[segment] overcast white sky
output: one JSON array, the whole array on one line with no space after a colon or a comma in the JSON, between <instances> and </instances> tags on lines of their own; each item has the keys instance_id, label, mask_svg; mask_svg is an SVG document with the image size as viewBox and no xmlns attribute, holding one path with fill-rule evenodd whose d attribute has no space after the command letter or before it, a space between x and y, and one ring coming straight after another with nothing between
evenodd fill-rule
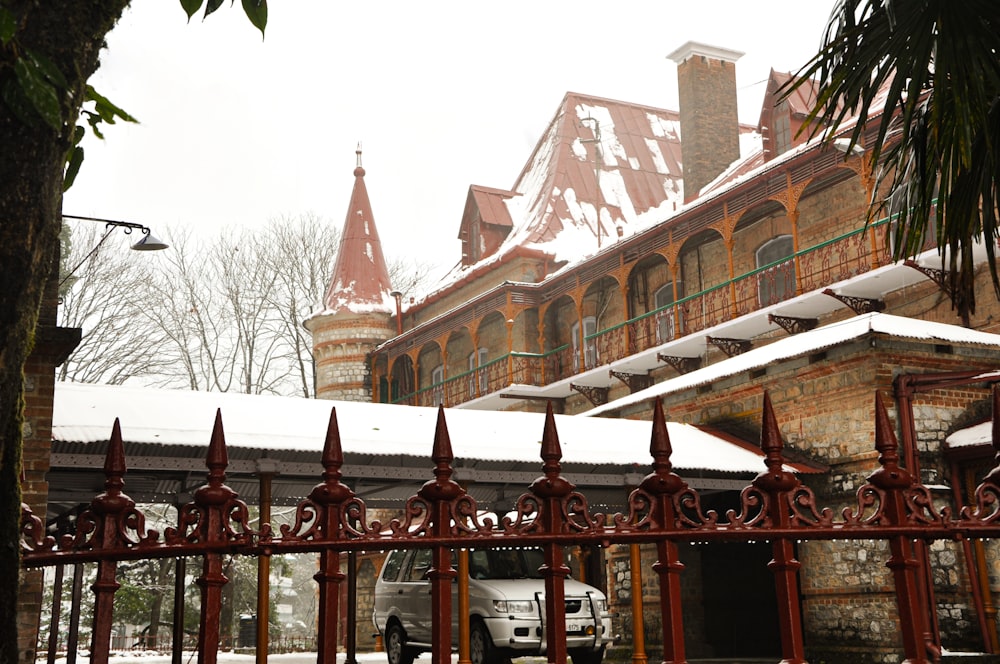
<instances>
[{"instance_id":1,"label":"overcast white sky","mask_svg":"<svg viewBox=\"0 0 1000 664\"><path fill-rule=\"evenodd\" d=\"M756 124L768 69L795 70L815 52L834 0L701 0L697 3L673 1L509 0L502 2L337 2L330 0L272 0L266 39L229 3L203 23L199 15L189 23L177 0L146 0L134 3L111 34L94 85L100 92L138 118L142 124L108 127L105 141L87 139L84 169L64 200L64 213L141 222L169 241L168 227L187 227L197 234L262 225L270 218L312 212L339 226L343 223L352 186L356 144L360 141L375 220L388 258L412 254L446 268L459 259L457 232L469 184L510 188L567 90L677 109L676 68L665 56L686 41L695 40L746 52L737 64L741 120Z\"/></svg>"}]
</instances>

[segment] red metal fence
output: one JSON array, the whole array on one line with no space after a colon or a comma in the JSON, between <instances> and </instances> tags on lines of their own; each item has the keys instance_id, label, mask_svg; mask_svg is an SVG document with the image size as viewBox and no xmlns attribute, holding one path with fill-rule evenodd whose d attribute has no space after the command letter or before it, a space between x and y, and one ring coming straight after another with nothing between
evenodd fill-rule
<instances>
[{"instance_id":1,"label":"red metal fence","mask_svg":"<svg viewBox=\"0 0 1000 664\"><path fill-rule=\"evenodd\" d=\"M1000 426L993 424L998 463L976 490L975 503L950 509L934 507L930 490L900 465L899 447L880 395L876 394L875 444L879 466L856 493L856 502L837 510L819 506L814 493L784 468L783 445L769 398L765 393L761 439L766 467L741 493L739 507L723 515L703 508L699 494L672 470L670 441L660 403L655 404L650 446L651 470L629 497L627 514L592 513L586 497L561 475L562 453L550 407L541 443L541 474L499 522L483 517L474 499L453 478L453 457L443 409L439 413L432 453L433 475L407 502L403 517L384 523L368 517L365 503L341 479L343 460L335 410L332 414L322 457L322 481L298 504L295 522L274 532L266 522L258 531L249 527L248 508L226 484L227 454L220 413L207 454L208 480L179 511L178 524L161 534L147 528L144 515L125 493L125 462L120 428L115 421L105 464L105 489L77 519L76 533L56 539L45 535L43 523L25 508L22 524L23 565L33 568L96 561L91 662L104 664L110 656L117 566L123 560L201 557L198 651L201 664L216 663L220 637L221 592L225 584L224 555L272 556L278 554L313 552L319 554L317 647L320 664L335 662L343 584L352 582L339 568L340 553L408 548L432 548L433 664L450 663L452 636L452 549L533 544L544 549L545 625L564 624L563 585L568 573L562 550L572 544L649 543L655 545L658 560L652 568L659 579L663 661L673 663L686 662L678 543L770 541L783 662L805 663L796 542L808 540L880 540L888 542L904 654L907 662L929 662L933 656L926 638L931 613L918 570L916 542L1000 537ZM566 634L555 629L548 635L547 656L549 662L566 662ZM353 617L348 599L348 657L352 660ZM641 614L637 620L635 647L641 648ZM1000 399L994 391L994 413L1000 412ZM633 576L642 575L634 562Z\"/></svg>"}]
</instances>

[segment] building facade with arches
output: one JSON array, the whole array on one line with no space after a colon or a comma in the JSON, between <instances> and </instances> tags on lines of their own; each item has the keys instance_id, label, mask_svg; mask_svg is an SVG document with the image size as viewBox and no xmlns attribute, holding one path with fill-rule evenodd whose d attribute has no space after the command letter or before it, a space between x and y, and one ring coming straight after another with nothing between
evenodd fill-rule
<instances>
[{"instance_id":1,"label":"building facade with arches","mask_svg":"<svg viewBox=\"0 0 1000 664\"><path fill-rule=\"evenodd\" d=\"M868 153L814 140L800 130L814 102L809 85L783 96L789 75L771 71L756 127L739 123L735 113L737 52L689 42L669 55L678 63L679 112L570 92L566 95L511 189L471 185L458 229L462 256L434 292L405 303L397 298L387 339L371 346L366 360L371 400L385 403L497 410L543 410L549 403L562 414L649 419L658 400L672 420L713 428L752 444L758 435L764 392L786 416L778 419L789 455L823 469L807 481L822 499L839 500L852 494L878 466L871 447L872 391L894 396L890 409L908 468L947 500L959 505L990 466L994 451L984 440L966 446L961 432L981 419L1000 366L1000 313L981 254L977 313L963 322L951 307L937 250L931 243L911 261L892 259L891 219L867 219L869 202L877 197ZM802 543L796 546L804 590L800 599L810 661L898 662L899 636L888 609L893 600L882 550L850 542ZM927 655L936 662L943 648L1000 654L994 594L1000 592L996 548L950 542L916 551ZM739 607L752 606L773 581L747 569L748 561L760 557L765 569L769 549L708 544L680 552L700 614L684 617L698 656L773 655L777 645ZM604 579L629 631L630 591L621 582L635 571L631 550L610 548L602 553ZM736 497L721 490L713 498L722 514ZM647 605L657 600L651 589L642 593Z\"/></svg>"}]
</instances>

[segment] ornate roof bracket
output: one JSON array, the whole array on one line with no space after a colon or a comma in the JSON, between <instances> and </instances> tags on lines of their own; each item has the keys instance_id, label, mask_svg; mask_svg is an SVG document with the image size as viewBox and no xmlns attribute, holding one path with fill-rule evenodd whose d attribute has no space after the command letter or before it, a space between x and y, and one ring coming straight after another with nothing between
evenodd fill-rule
<instances>
[{"instance_id":1,"label":"ornate roof bracket","mask_svg":"<svg viewBox=\"0 0 1000 664\"><path fill-rule=\"evenodd\" d=\"M817 327L818 323L818 319L814 318L805 318L785 316L769 314L768 319L769 323L774 323L780 326L787 332L792 335L811 330Z\"/></svg>"},{"instance_id":2,"label":"ornate roof bracket","mask_svg":"<svg viewBox=\"0 0 1000 664\"><path fill-rule=\"evenodd\" d=\"M954 290L947 282L946 272L944 270L922 266L910 259L904 260L904 265L919 271L935 283L945 294L954 300Z\"/></svg>"},{"instance_id":3,"label":"ornate roof bracket","mask_svg":"<svg viewBox=\"0 0 1000 664\"><path fill-rule=\"evenodd\" d=\"M744 353L752 348L752 342L746 339L724 338L720 337L706 336L707 341L711 344L715 346L729 357L733 357Z\"/></svg>"},{"instance_id":4,"label":"ornate roof bracket","mask_svg":"<svg viewBox=\"0 0 1000 664\"><path fill-rule=\"evenodd\" d=\"M609 388L605 387L588 386L573 384L571 383L569 388L581 394L590 401L593 406L598 406L608 403L608 398Z\"/></svg>"},{"instance_id":5,"label":"ornate roof bracket","mask_svg":"<svg viewBox=\"0 0 1000 664\"><path fill-rule=\"evenodd\" d=\"M674 356L657 353L657 360L667 363L676 371L680 374L685 374L701 368L702 362L701 357L692 357Z\"/></svg>"},{"instance_id":6,"label":"ornate roof bracket","mask_svg":"<svg viewBox=\"0 0 1000 664\"><path fill-rule=\"evenodd\" d=\"M609 370L609 375L623 382L629 387L630 393L634 393L647 388L653 385L654 381L652 377L648 371L643 374L622 372L613 370Z\"/></svg>"},{"instance_id":7,"label":"ornate roof bracket","mask_svg":"<svg viewBox=\"0 0 1000 664\"><path fill-rule=\"evenodd\" d=\"M837 299L850 308L858 315L869 313L882 312L885 308L884 300L846 295L836 293L831 289L824 289L823 294L828 295Z\"/></svg>"}]
</instances>

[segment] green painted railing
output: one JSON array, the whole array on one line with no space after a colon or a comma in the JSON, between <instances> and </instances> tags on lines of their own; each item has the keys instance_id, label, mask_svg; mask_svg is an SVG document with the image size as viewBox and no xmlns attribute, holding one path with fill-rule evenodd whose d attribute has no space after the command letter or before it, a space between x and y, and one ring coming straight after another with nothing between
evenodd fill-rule
<instances>
[{"instance_id":1,"label":"green painted railing","mask_svg":"<svg viewBox=\"0 0 1000 664\"><path fill-rule=\"evenodd\" d=\"M808 292L869 270L873 264L882 264L890 258L881 242L873 249L866 234L883 228L891 220L884 218L866 226L822 242L703 290L680 298L675 302L611 325L584 337L585 358L574 357L571 343L540 353L515 351L492 360L478 369L468 371L398 398L394 402L421 403L439 397L448 405L455 405L513 384L545 385L591 368L612 362L670 340L659 327L661 320L674 339L695 333L730 319L795 296L797 291ZM778 292L774 302L759 302L760 284L772 277L792 286L789 292ZM466 381L480 380L485 370L487 378L478 390L468 389Z\"/></svg>"}]
</instances>

